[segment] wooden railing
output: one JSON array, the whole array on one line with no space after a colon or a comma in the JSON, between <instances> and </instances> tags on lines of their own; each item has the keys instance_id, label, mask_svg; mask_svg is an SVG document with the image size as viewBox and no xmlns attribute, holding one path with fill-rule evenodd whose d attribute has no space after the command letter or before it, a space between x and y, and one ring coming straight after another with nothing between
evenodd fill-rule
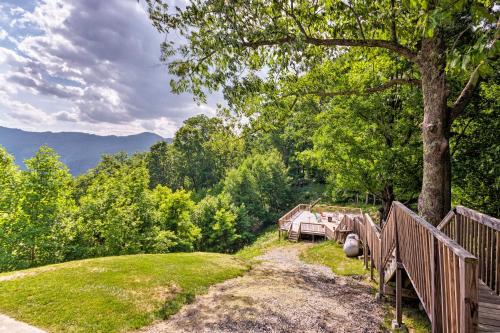
<instances>
[{"instance_id":1,"label":"wooden railing","mask_svg":"<svg viewBox=\"0 0 500 333\"><path fill-rule=\"evenodd\" d=\"M389 214L385 223L382 228L381 235L381 268L385 267L386 264L393 254L393 251L396 245L396 230L395 226L396 224L396 220L394 212L394 203L391 207Z\"/></svg>"},{"instance_id":2,"label":"wooden railing","mask_svg":"<svg viewBox=\"0 0 500 333\"><path fill-rule=\"evenodd\" d=\"M368 214L364 214L365 227L366 231L366 245L370 252L370 263L371 279L374 280L374 270L375 268L379 270L382 262L381 257L381 231L379 226L374 223L372 219Z\"/></svg>"},{"instance_id":3,"label":"wooden railing","mask_svg":"<svg viewBox=\"0 0 500 333\"><path fill-rule=\"evenodd\" d=\"M339 242L343 242L343 238L347 235L343 234L347 231L350 233L355 233L364 240L365 232L364 226L364 222L361 215L357 216L346 215L343 216L340 222L337 226L334 231L334 235L333 239Z\"/></svg>"},{"instance_id":4,"label":"wooden railing","mask_svg":"<svg viewBox=\"0 0 500 333\"><path fill-rule=\"evenodd\" d=\"M398 247L400 259L417 293L433 324L442 327L443 332L471 332L477 324L477 259L455 242L423 219L400 203L395 203L397 220L397 242L403 245Z\"/></svg>"},{"instance_id":5,"label":"wooden railing","mask_svg":"<svg viewBox=\"0 0 500 333\"><path fill-rule=\"evenodd\" d=\"M396 320L400 325L402 317L401 307L402 291L402 271L405 271L431 321L434 332L476 332L478 328L478 287L480 279L498 294L500 289L500 220L488 216L464 207L459 206L447 215L440 225L436 228L399 202L393 202L386 221L382 228L375 224L368 214L355 214L352 208L345 208L343 218L334 230L333 225L313 222L302 222L299 229L306 233L325 235L327 239L338 240L348 232L357 233L363 241L366 267L369 253L372 279L375 267L380 273L380 296L384 293L385 277L396 276ZM311 209L310 205L300 204L286 214L278 221L280 228L302 211ZM320 207L334 212L339 207L327 206Z\"/></svg>"},{"instance_id":6,"label":"wooden railing","mask_svg":"<svg viewBox=\"0 0 500 333\"><path fill-rule=\"evenodd\" d=\"M278 220L278 224L280 229L287 223L292 221L294 217L302 211L308 211L310 208L310 206L305 204L300 204L296 206L291 210L285 214Z\"/></svg>"},{"instance_id":7,"label":"wooden railing","mask_svg":"<svg viewBox=\"0 0 500 333\"><path fill-rule=\"evenodd\" d=\"M452 332L474 332L477 328L478 289L477 282L477 259L453 240L399 202L394 202L391 209L388 219L381 232L381 262L378 267L382 272L389 258L394 251L397 261L396 284L396 321L401 324L401 272L403 268L406 272L432 323L433 331ZM376 231L371 231L368 242L372 244L370 250L377 252Z\"/></svg>"},{"instance_id":8,"label":"wooden railing","mask_svg":"<svg viewBox=\"0 0 500 333\"><path fill-rule=\"evenodd\" d=\"M457 206L447 215L439 225L438 229L454 240L461 246L469 252L478 258L478 275L482 282L483 282L498 295L500 295L500 220L462 206Z\"/></svg>"},{"instance_id":9,"label":"wooden railing","mask_svg":"<svg viewBox=\"0 0 500 333\"><path fill-rule=\"evenodd\" d=\"M325 235L325 225L320 223L302 222L300 226L300 232L303 233L316 234L321 235Z\"/></svg>"}]
</instances>

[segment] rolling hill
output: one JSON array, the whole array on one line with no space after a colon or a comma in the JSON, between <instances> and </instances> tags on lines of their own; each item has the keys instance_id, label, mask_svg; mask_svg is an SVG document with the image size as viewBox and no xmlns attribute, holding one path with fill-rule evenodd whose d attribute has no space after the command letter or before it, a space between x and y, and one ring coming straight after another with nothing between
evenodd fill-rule
<instances>
[{"instance_id":1,"label":"rolling hill","mask_svg":"<svg viewBox=\"0 0 500 333\"><path fill-rule=\"evenodd\" d=\"M0 145L6 148L9 153L13 155L20 166L24 168L23 161L32 157L41 145L45 144L52 148L61 156L61 160L67 165L74 176L85 172L89 169L95 167L103 154L113 154L122 151L132 154L136 152L141 152L148 151L151 145L159 141L165 140L169 141L172 139L166 139L154 133L142 133L134 135L124 136L102 136L91 134L75 132L30 132L17 129L8 128L0 126Z\"/></svg>"}]
</instances>

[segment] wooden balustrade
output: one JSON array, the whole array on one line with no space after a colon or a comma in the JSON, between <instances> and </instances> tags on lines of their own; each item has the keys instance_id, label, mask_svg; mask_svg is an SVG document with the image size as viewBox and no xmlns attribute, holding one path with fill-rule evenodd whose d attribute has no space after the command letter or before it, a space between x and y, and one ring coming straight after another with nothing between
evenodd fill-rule
<instances>
[{"instance_id":1,"label":"wooden balustrade","mask_svg":"<svg viewBox=\"0 0 500 333\"><path fill-rule=\"evenodd\" d=\"M364 214L365 227L366 235L366 244L370 252L370 262L371 278L373 281L374 275L374 268L380 271L381 263L381 232L379 226L375 224L371 218L368 214Z\"/></svg>"},{"instance_id":2,"label":"wooden balustrade","mask_svg":"<svg viewBox=\"0 0 500 333\"><path fill-rule=\"evenodd\" d=\"M433 325L433 330L445 332L473 332L477 329L478 311L478 291L477 278L478 270L477 259L453 240L399 202L394 202L389 219L382 231L382 245L385 252L390 246L384 246L384 241L390 239L385 236L394 234L397 240L397 256L411 281Z\"/></svg>"},{"instance_id":3,"label":"wooden balustrade","mask_svg":"<svg viewBox=\"0 0 500 333\"><path fill-rule=\"evenodd\" d=\"M396 244L396 230L395 226L396 222L393 206L394 208L394 202L391 207L390 212L386 221L382 228L381 235L381 267L383 268L390 258L392 257L394 248Z\"/></svg>"},{"instance_id":4,"label":"wooden balustrade","mask_svg":"<svg viewBox=\"0 0 500 333\"><path fill-rule=\"evenodd\" d=\"M325 235L325 225L320 223L306 222L302 222L300 226L300 231L304 233L312 234Z\"/></svg>"},{"instance_id":5,"label":"wooden balustrade","mask_svg":"<svg viewBox=\"0 0 500 333\"><path fill-rule=\"evenodd\" d=\"M500 220L462 206L457 206L445 217L438 227L441 231L454 240L466 250L478 258L478 274L480 279L492 290L498 295L500 295Z\"/></svg>"},{"instance_id":6,"label":"wooden balustrade","mask_svg":"<svg viewBox=\"0 0 500 333\"><path fill-rule=\"evenodd\" d=\"M309 210L309 205L305 204L300 204L294 207L294 208L283 215L278 221L278 225L280 229L287 223L292 221L294 217L302 211L306 211Z\"/></svg>"},{"instance_id":7,"label":"wooden balustrade","mask_svg":"<svg viewBox=\"0 0 500 333\"><path fill-rule=\"evenodd\" d=\"M375 224L368 214L352 214L352 208L348 208L339 214L345 214L336 228L331 223L301 222L298 231L314 235L324 235L329 239L340 241L349 232L358 234L364 245L365 266L369 255L372 280L375 267L380 272L380 287L379 294L383 295L385 279L396 273L396 322L401 323L402 271L404 269L432 323L434 332L475 332L480 328L491 326L496 317L496 300L487 295L491 302L478 316L479 298L478 288L489 288L498 294L500 289L500 220L488 216L464 207L458 206L446 216L437 228L433 226L399 202L393 202L387 218L382 228ZM301 211L311 210L311 205L301 205L297 206L281 218L278 222L280 226L292 221ZM327 206L330 211L339 208Z\"/></svg>"}]
</instances>

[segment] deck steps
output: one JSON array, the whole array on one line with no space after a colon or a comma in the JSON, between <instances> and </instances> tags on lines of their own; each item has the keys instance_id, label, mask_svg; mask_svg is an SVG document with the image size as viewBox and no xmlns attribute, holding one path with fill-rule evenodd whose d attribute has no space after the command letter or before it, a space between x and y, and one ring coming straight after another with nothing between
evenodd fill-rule
<instances>
[{"instance_id":1,"label":"deck steps","mask_svg":"<svg viewBox=\"0 0 500 333\"><path fill-rule=\"evenodd\" d=\"M288 236L288 237L290 241L297 242L299 238L299 236L298 232L291 230Z\"/></svg>"}]
</instances>

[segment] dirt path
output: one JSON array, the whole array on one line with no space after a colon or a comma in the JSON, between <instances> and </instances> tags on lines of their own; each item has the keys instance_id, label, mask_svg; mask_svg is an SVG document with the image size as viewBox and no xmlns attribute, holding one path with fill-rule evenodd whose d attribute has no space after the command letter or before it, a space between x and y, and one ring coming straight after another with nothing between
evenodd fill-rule
<instances>
[{"instance_id":1,"label":"dirt path","mask_svg":"<svg viewBox=\"0 0 500 333\"><path fill-rule=\"evenodd\" d=\"M212 286L207 294L197 297L194 303L186 306L168 320L159 322L141 331L145 333L203 332L322 332L378 332L383 316L382 308L375 300L369 286L350 278L335 276L330 269L323 266L305 264L299 260L298 255L307 244L298 244L297 246L271 250L260 258L263 262L255 266L247 275Z\"/></svg>"}]
</instances>

